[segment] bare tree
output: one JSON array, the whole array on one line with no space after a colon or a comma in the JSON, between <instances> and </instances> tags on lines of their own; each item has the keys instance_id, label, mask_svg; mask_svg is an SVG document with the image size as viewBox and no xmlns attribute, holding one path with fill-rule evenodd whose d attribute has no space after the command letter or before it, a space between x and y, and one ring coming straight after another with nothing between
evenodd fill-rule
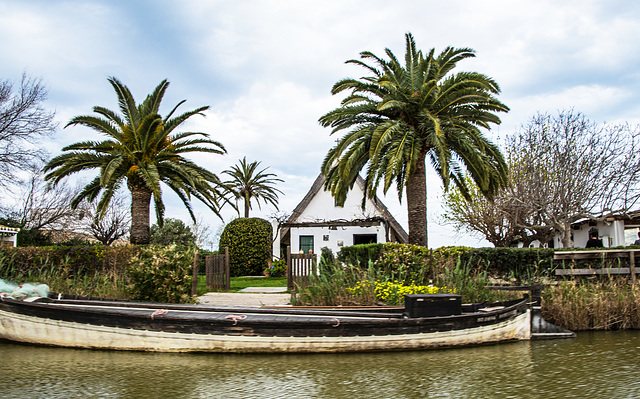
<instances>
[{"instance_id":1,"label":"bare tree","mask_svg":"<svg viewBox=\"0 0 640 399\"><path fill-rule=\"evenodd\" d=\"M105 245L110 245L117 240L126 236L129 232L129 227L131 222L130 209L130 204L127 197L122 192L118 192L111 200L109 207L105 211L101 216L98 211L96 202L90 203L85 202L78 208L81 212L82 230L86 232Z\"/></svg>"},{"instance_id":2,"label":"bare tree","mask_svg":"<svg viewBox=\"0 0 640 399\"><path fill-rule=\"evenodd\" d=\"M443 205L447 211L442 215L445 223L451 224L458 229L473 234L477 232L496 247L507 247L519 240L527 234L518 221L521 216L518 209L514 209L510 200L503 189L491 198L485 197L477 188L471 179L467 178L469 200L456 188L452 188L445 193Z\"/></svg>"},{"instance_id":3,"label":"bare tree","mask_svg":"<svg viewBox=\"0 0 640 399\"><path fill-rule=\"evenodd\" d=\"M640 161L637 154L640 146L640 132L638 127L633 128L627 124L611 125L607 124L599 125L588 120L582 113L570 110L559 112L557 116L538 114L531 119L529 123L509 138L507 143L512 185L508 188L509 194L519 209L524 210L528 216L523 226L531 230L552 229L560 235L564 247L572 247L571 224L583 218L601 219L612 212L625 213L637 205L640 198Z\"/></svg>"},{"instance_id":4,"label":"bare tree","mask_svg":"<svg viewBox=\"0 0 640 399\"><path fill-rule=\"evenodd\" d=\"M519 130L507 138L506 151L509 168L509 184L489 200L478 194L472 196L472 201L467 202L454 190L445 195L445 206L448 210L444 219L460 228L478 232L496 246L505 245L514 240L522 241L527 247L534 239L546 244L558 232L564 247L572 247L571 224L585 218L596 220L602 219L611 213L625 213L637 206L640 199L640 161L637 154L640 146L640 129L627 124L613 125L598 125L588 120L582 113L571 110L559 112L557 116L538 114Z\"/></svg>"},{"instance_id":5,"label":"bare tree","mask_svg":"<svg viewBox=\"0 0 640 399\"><path fill-rule=\"evenodd\" d=\"M30 78L24 73L19 86L15 91L13 84L7 80L0 82L0 187L7 187L8 183L15 181L17 171L44 159L46 155L44 151L35 145L43 138L54 134L57 124L53 122L55 113L47 111L43 106L48 94L40 79Z\"/></svg>"},{"instance_id":6,"label":"bare tree","mask_svg":"<svg viewBox=\"0 0 640 399\"><path fill-rule=\"evenodd\" d=\"M204 217L200 214L198 214L195 220L188 226L192 232L195 236L195 241L196 245L200 248L213 248L213 240L212 235L211 226L204 221Z\"/></svg>"},{"instance_id":7,"label":"bare tree","mask_svg":"<svg viewBox=\"0 0 640 399\"><path fill-rule=\"evenodd\" d=\"M2 210L4 215L18 223L21 228L32 230L39 230L60 231L73 229L77 226L80 210L72 210L70 206L71 201L77 194L80 189L68 187L65 183L54 188L48 187L44 180L40 165L34 164L26 168L28 175L12 192L11 205L6 202Z\"/></svg>"}]
</instances>

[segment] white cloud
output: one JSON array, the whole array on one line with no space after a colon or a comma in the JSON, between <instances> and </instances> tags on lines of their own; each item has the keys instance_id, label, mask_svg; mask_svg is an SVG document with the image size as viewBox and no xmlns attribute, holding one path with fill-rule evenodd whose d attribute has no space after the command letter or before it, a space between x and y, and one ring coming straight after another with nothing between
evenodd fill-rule
<instances>
[{"instance_id":1,"label":"white cloud","mask_svg":"<svg viewBox=\"0 0 640 399\"><path fill-rule=\"evenodd\" d=\"M0 4L0 36L11 39L0 42L0 78L18 79L24 69L34 76L42 76L50 91L50 104L62 126L74 115L90 114L94 104L117 110L116 96L105 78L115 75L129 86L137 100L141 100L165 77L172 83L164 99L164 112L183 99L189 99L183 110L211 104L206 118L195 118L185 127L209 133L228 148L228 156L198 156L194 159L218 174L244 156L259 161L284 180L281 209L291 211L314 181L325 153L336 139L318 125L318 118L339 104L340 97L330 96L331 85L343 77L361 77L365 72L356 66L343 64L366 49L382 56L387 46L400 58L404 53L404 33L412 32L420 49L441 51L445 46L470 47L477 51L477 58L460 63L460 70L476 70L495 78L502 88L501 98L512 110L501 117L504 123L487 134L495 138L512 132L538 111L549 112L572 107L598 122L640 121L640 74L637 70L640 46L636 38L640 23L640 7L633 2L488 0L480 2L465 1L396 3L378 0L354 0L312 3L289 0L210 2L192 0L179 2L171 1L113 2L99 1L32 2L7 1ZM466 236L458 236L449 226L439 226L441 184L435 175L429 177L429 229L431 246L454 244L486 245ZM86 128L74 127L63 130L47 147L54 153L65 145L91 137ZM406 209L392 192L382 199L406 227ZM186 211L169 194L167 216L186 218ZM273 211L264 208L262 216Z\"/></svg>"}]
</instances>

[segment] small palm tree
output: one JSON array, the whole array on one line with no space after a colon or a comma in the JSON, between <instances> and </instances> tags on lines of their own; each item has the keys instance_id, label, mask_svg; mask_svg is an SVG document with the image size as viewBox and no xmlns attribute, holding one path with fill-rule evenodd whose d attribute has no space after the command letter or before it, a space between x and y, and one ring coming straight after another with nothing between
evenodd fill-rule
<instances>
[{"instance_id":1,"label":"small palm tree","mask_svg":"<svg viewBox=\"0 0 640 399\"><path fill-rule=\"evenodd\" d=\"M337 82L332 89L333 94L350 91L339 107L320 117L320 123L325 127L333 127L332 134L344 130L348 131L329 152L321 168L327 179L324 188L331 191L338 203L344 203L347 193L361 170L366 168L366 194L373 199L380 181L384 181L384 193L395 182L400 198L406 188L409 225L409 243L427 246L426 175L425 164L427 157L447 188L451 180L466 193L464 175L465 168L483 193L490 194L506 183L507 168L501 152L481 134L480 128L489 128L490 123L499 124L500 120L495 112L505 112L509 109L493 96L500 91L497 83L487 76L473 72L451 72L459 61L475 56L472 49L447 48L437 56L433 49L426 55L417 49L412 34L406 35L406 52L403 64L389 49L385 49L388 61L369 52L361 52L361 59L373 60L373 66L357 59L346 61L365 68L370 75L359 79L345 79Z\"/></svg>"},{"instance_id":2,"label":"small palm tree","mask_svg":"<svg viewBox=\"0 0 640 399\"><path fill-rule=\"evenodd\" d=\"M175 129L193 115L203 115L208 106L201 107L174 117L175 110L187 100L177 104L164 119L157 113L169 82L164 79L143 102L137 106L129 89L114 77L107 79L116 92L121 114L99 106L92 108L99 116L76 116L65 126L80 125L91 128L107 137L105 141L83 141L63 148L63 154L52 159L43 169L48 173L44 178L56 184L72 174L86 170L99 169L98 176L86 186L72 202L72 207L76 207L85 199L92 202L101 194L97 207L98 215L104 215L113 197L125 181L132 197L130 242L138 244L149 243L149 217L150 201L153 196L158 225L162 226L164 209L160 182L165 183L182 201L195 221L190 200L194 197L200 200L218 216L223 195L221 182L216 175L186 159L183 155L192 152L202 152L218 154L227 153L221 143L211 140L207 134L194 132L174 133Z\"/></svg>"},{"instance_id":3,"label":"small palm tree","mask_svg":"<svg viewBox=\"0 0 640 399\"><path fill-rule=\"evenodd\" d=\"M221 173L229 175L232 179L224 182L232 194L237 200L241 198L244 200L244 216L249 218L249 212L252 208L250 200L255 199L260 208L260 199L271 204L277 209L278 197L277 193L283 193L272 186L278 182L283 182L283 180L278 178L272 173L264 173L268 168L257 171L260 162L255 161L248 164L245 156L238 164L233 166L230 170L226 170Z\"/></svg>"}]
</instances>

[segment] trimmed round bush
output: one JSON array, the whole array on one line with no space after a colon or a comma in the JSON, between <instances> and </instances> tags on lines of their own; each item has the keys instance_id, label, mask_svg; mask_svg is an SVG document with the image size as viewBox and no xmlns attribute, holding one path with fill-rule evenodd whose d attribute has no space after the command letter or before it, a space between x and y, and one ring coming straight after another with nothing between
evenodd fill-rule
<instances>
[{"instance_id":1,"label":"trimmed round bush","mask_svg":"<svg viewBox=\"0 0 640 399\"><path fill-rule=\"evenodd\" d=\"M272 256L272 226L268 221L258 218L238 218L229 223L225 228L220 238L219 249L222 254L225 247L229 247L230 265L230 273L232 277L248 275L261 275Z\"/></svg>"}]
</instances>

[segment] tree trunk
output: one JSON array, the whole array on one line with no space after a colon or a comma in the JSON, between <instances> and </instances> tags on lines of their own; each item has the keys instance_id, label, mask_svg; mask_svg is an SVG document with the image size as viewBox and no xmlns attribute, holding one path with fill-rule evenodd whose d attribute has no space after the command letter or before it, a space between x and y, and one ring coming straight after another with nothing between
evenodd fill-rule
<instances>
[{"instance_id":1,"label":"tree trunk","mask_svg":"<svg viewBox=\"0 0 640 399\"><path fill-rule=\"evenodd\" d=\"M565 248L570 248L574 247L574 243L572 239L572 234L571 223L569 222L562 222L562 227L557 229L560 231L561 241L564 249Z\"/></svg>"},{"instance_id":2,"label":"tree trunk","mask_svg":"<svg viewBox=\"0 0 640 399\"><path fill-rule=\"evenodd\" d=\"M130 243L135 244L148 244L150 241L150 201L152 193L145 185L136 185L128 184L128 186L132 196L131 211L131 220Z\"/></svg>"},{"instance_id":3,"label":"tree trunk","mask_svg":"<svg viewBox=\"0 0 640 399\"><path fill-rule=\"evenodd\" d=\"M247 196L245 196L244 199L244 210L245 218L247 218L249 217L250 207L250 198Z\"/></svg>"},{"instance_id":4,"label":"tree trunk","mask_svg":"<svg viewBox=\"0 0 640 399\"><path fill-rule=\"evenodd\" d=\"M426 152L422 152L417 161L416 167L413 172L407 180L406 189L408 215L409 237L409 244L418 245L428 247L427 210L427 197L426 174L425 162Z\"/></svg>"}]
</instances>

